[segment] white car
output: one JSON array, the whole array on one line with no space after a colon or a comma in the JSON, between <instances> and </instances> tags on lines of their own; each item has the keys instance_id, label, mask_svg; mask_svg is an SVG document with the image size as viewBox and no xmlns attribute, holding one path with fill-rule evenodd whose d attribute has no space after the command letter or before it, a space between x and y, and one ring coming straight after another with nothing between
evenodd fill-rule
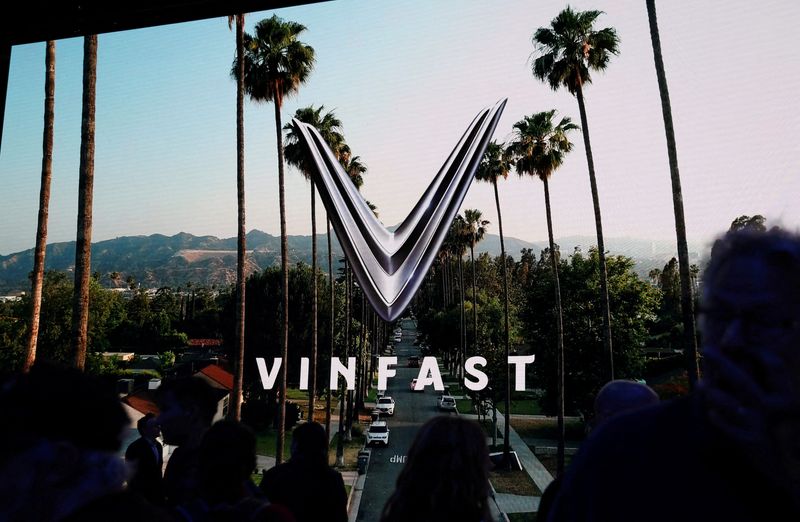
<instances>
[{"instance_id":1,"label":"white car","mask_svg":"<svg viewBox=\"0 0 800 522\"><path fill-rule=\"evenodd\" d=\"M378 399L375 410L376 408L381 414L385 414L390 416L394 415L395 402L391 396L385 396Z\"/></svg>"},{"instance_id":2,"label":"white car","mask_svg":"<svg viewBox=\"0 0 800 522\"><path fill-rule=\"evenodd\" d=\"M386 421L376 421L371 423L366 433L366 444L367 446L379 444L386 446L389 444L389 430Z\"/></svg>"},{"instance_id":3,"label":"white car","mask_svg":"<svg viewBox=\"0 0 800 522\"><path fill-rule=\"evenodd\" d=\"M438 398L438 409L445 411L456 411L456 402L453 396L447 395L443 395Z\"/></svg>"}]
</instances>

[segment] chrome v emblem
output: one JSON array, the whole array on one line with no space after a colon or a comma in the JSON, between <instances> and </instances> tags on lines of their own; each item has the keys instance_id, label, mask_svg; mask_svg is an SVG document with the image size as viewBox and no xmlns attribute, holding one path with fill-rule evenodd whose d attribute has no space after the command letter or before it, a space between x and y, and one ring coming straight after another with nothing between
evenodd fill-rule
<instances>
[{"instance_id":1,"label":"chrome v emblem","mask_svg":"<svg viewBox=\"0 0 800 522\"><path fill-rule=\"evenodd\" d=\"M316 129L296 119L291 120L316 167L311 174L347 258L358 282L372 306L384 320L393 321L401 315L417 291L434 259L467 192L505 106L507 98L490 107L483 109L472 122L420 199L395 232L388 232L376 218Z\"/></svg>"}]
</instances>

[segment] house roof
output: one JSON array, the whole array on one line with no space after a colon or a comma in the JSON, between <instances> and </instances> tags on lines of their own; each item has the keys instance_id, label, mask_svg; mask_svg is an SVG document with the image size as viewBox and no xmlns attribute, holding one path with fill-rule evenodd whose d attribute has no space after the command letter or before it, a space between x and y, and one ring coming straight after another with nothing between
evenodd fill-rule
<instances>
[{"instance_id":1,"label":"house roof","mask_svg":"<svg viewBox=\"0 0 800 522\"><path fill-rule=\"evenodd\" d=\"M190 346L199 346L203 347L208 346L222 346L222 341L218 339L214 339L208 338L210 339L189 339L187 343L189 347Z\"/></svg>"},{"instance_id":2,"label":"house roof","mask_svg":"<svg viewBox=\"0 0 800 522\"><path fill-rule=\"evenodd\" d=\"M196 376L203 378L211 384L212 386L230 391L233 389L233 375L217 365L212 364L205 367L196 374Z\"/></svg>"},{"instance_id":3,"label":"house roof","mask_svg":"<svg viewBox=\"0 0 800 522\"><path fill-rule=\"evenodd\" d=\"M158 415L160 411L156 403L154 395L152 391L143 389L134 392L124 397L121 401L143 414L151 413Z\"/></svg>"}]
</instances>

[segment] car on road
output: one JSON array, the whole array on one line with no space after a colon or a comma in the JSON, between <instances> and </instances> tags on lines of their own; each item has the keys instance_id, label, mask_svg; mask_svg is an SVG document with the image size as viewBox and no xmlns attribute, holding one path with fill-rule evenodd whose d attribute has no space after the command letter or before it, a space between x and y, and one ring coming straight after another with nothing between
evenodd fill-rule
<instances>
[{"instance_id":1,"label":"car on road","mask_svg":"<svg viewBox=\"0 0 800 522\"><path fill-rule=\"evenodd\" d=\"M418 356L409 356L408 358L407 367L412 368L418 368L420 367L420 363L419 358Z\"/></svg>"},{"instance_id":2,"label":"car on road","mask_svg":"<svg viewBox=\"0 0 800 522\"><path fill-rule=\"evenodd\" d=\"M385 421L376 421L371 423L366 432L366 446L368 446L380 444L385 446L389 446L389 429Z\"/></svg>"},{"instance_id":3,"label":"car on road","mask_svg":"<svg viewBox=\"0 0 800 522\"><path fill-rule=\"evenodd\" d=\"M378 399L375 409L382 413L390 416L394 416L395 403L394 399L389 396L384 396Z\"/></svg>"},{"instance_id":4,"label":"car on road","mask_svg":"<svg viewBox=\"0 0 800 522\"><path fill-rule=\"evenodd\" d=\"M443 411L456 411L456 403L455 398L449 395L441 395L438 399L438 408Z\"/></svg>"},{"instance_id":5,"label":"car on road","mask_svg":"<svg viewBox=\"0 0 800 522\"><path fill-rule=\"evenodd\" d=\"M410 385L410 390L413 392L424 392L424 386L423 388L418 390L416 389L417 379L415 378L411 380Z\"/></svg>"}]
</instances>

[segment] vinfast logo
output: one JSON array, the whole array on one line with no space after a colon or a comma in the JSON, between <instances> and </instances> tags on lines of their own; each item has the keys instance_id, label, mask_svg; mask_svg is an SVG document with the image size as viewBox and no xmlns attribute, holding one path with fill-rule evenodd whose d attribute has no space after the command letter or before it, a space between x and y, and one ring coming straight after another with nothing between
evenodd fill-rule
<instances>
[{"instance_id":1,"label":"vinfast logo","mask_svg":"<svg viewBox=\"0 0 800 522\"><path fill-rule=\"evenodd\" d=\"M507 101L503 99L492 107L483 109L472 122L424 193L405 219L394 232L387 231L374 215L345 172L333 153L315 128L296 119L292 122L313 161L312 177L339 240L360 286L377 313L386 321L393 321L403 313L424 279L474 178L475 173L492 136Z\"/></svg>"}]
</instances>

